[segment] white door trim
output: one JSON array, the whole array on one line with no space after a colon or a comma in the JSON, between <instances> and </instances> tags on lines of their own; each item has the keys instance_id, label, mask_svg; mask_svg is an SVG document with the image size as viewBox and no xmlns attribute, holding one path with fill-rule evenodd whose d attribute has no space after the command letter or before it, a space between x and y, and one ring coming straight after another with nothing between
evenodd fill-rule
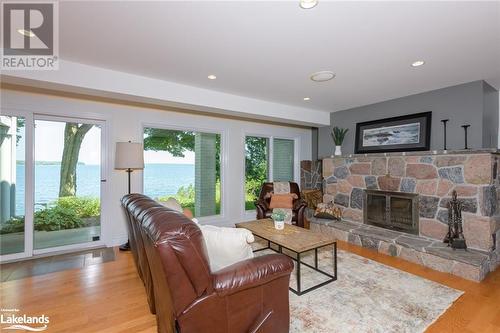
<instances>
[{"instance_id":1,"label":"white door trim","mask_svg":"<svg viewBox=\"0 0 500 333\"><path fill-rule=\"evenodd\" d=\"M99 125L101 128L101 136L100 140L101 148L100 179L101 177L100 190L101 216L100 217L100 237L99 241L95 241L79 243L40 249L34 249L34 234L31 238L32 242L33 255L37 255L55 252L68 251L76 251L88 248L103 246L105 245L104 240L107 235L102 234L108 229L103 227L105 221L103 212L106 210L107 206L106 165L107 148L106 133L106 121L104 120L90 119L78 117L55 115L48 115L35 113L33 116L33 125L36 120L46 121L61 122L65 123L70 122L82 123L95 125ZM33 180L31 193L35 194L34 172L35 164L32 163ZM33 127L33 138L32 143L33 155L33 163L34 161L34 149L35 145L34 126ZM33 201L31 207L34 208L34 198L32 198ZM32 232L34 233L33 228L31 228Z\"/></svg>"}]
</instances>

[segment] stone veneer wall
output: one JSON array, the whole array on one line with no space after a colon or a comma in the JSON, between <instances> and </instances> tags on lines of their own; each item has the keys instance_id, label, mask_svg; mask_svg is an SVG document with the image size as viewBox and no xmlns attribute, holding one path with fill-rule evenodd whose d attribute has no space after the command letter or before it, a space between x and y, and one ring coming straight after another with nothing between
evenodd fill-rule
<instances>
[{"instance_id":1,"label":"stone veneer wall","mask_svg":"<svg viewBox=\"0 0 500 333\"><path fill-rule=\"evenodd\" d=\"M307 160L302 160L300 164L301 169L300 172L301 180L300 186L301 190L310 189L322 189L322 161L320 160L315 161Z\"/></svg>"},{"instance_id":2,"label":"stone veneer wall","mask_svg":"<svg viewBox=\"0 0 500 333\"><path fill-rule=\"evenodd\" d=\"M322 164L322 160L317 160L313 161L309 160L302 160L300 163L300 187L301 191L306 190L316 189L323 190ZM314 211L312 208L307 208L305 211L307 220L313 217Z\"/></svg>"},{"instance_id":3,"label":"stone veneer wall","mask_svg":"<svg viewBox=\"0 0 500 333\"><path fill-rule=\"evenodd\" d=\"M442 241L446 234L448 214L447 205L453 190L457 191L459 199L463 202L463 216L464 234L469 248L492 252L500 239L500 219L498 214L499 182L499 155L490 151L457 151L445 153L406 153L355 155L348 157L327 158L323 160L323 202L333 202L343 210L343 219L349 221L363 223L364 189L376 189L390 191L398 191L419 194L419 235Z\"/></svg>"}]
</instances>

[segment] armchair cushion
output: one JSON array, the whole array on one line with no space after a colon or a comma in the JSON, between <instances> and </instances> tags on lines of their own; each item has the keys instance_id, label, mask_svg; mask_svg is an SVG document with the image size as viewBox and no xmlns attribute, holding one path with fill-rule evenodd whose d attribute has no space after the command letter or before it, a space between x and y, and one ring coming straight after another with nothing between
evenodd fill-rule
<instances>
[{"instance_id":1,"label":"armchair cushion","mask_svg":"<svg viewBox=\"0 0 500 333\"><path fill-rule=\"evenodd\" d=\"M270 255L261 256L239 262L223 269L214 274L214 290L220 295L230 295L237 292L257 286L265 284L273 280L283 276L289 275L293 269L294 265L291 259L281 254L268 254Z\"/></svg>"},{"instance_id":2,"label":"armchair cushion","mask_svg":"<svg viewBox=\"0 0 500 333\"><path fill-rule=\"evenodd\" d=\"M221 227L210 225L200 225L200 226L206 246L209 260L209 265L212 272L214 272L240 261L254 257L251 245L250 244L254 242L254 236L249 230L237 228Z\"/></svg>"},{"instance_id":3,"label":"armchair cushion","mask_svg":"<svg viewBox=\"0 0 500 333\"><path fill-rule=\"evenodd\" d=\"M271 197L271 201L269 207L270 208L277 208L292 209L293 205L294 195L296 199L296 194L273 194Z\"/></svg>"}]
</instances>

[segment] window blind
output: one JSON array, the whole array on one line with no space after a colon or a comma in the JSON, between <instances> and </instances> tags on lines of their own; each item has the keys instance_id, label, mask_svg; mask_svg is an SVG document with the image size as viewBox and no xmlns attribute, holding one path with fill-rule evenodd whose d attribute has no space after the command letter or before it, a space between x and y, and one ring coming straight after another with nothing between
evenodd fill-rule
<instances>
[{"instance_id":1,"label":"window blind","mask_svg":"<svg viewBox=\"0 0 500 333\"><path fill-rule=\"evenodd\" d=\"M273 181L294 181L294 140L284 139L273 139Z\"/></svg>"}]
</instances>

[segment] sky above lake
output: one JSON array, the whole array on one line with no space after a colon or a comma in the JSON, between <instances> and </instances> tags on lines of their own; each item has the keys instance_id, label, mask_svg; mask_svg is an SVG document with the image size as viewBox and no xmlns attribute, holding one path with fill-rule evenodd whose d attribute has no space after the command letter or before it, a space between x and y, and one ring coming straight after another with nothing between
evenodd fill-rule
<instances>
[{"instance_id":1,"label":"sky above lake","mask_svg":"<svg viewBox=\"0 0 500 333\"><path fill-rule=\"evenodd\" d=\"M60 162L64 146L64 131L65 123L61 122L45 121L37 120L35 130L35 161L42 161ZM79 155L79 162L90 165L96 165L100 164L101 145L101 129L95 125L86 135L82 143ZM144 157L145 163L166 164L194 164L195 156L194 152L187 151L184 157L174 157L168 152L162 152L146 151ZM24 147L25 143L23 134L19 142L17 149L18 153L17 160L24 160ZM107 148L111 150L115 150L114 143L112 147Z\"/></svg>"}]
</instances>

